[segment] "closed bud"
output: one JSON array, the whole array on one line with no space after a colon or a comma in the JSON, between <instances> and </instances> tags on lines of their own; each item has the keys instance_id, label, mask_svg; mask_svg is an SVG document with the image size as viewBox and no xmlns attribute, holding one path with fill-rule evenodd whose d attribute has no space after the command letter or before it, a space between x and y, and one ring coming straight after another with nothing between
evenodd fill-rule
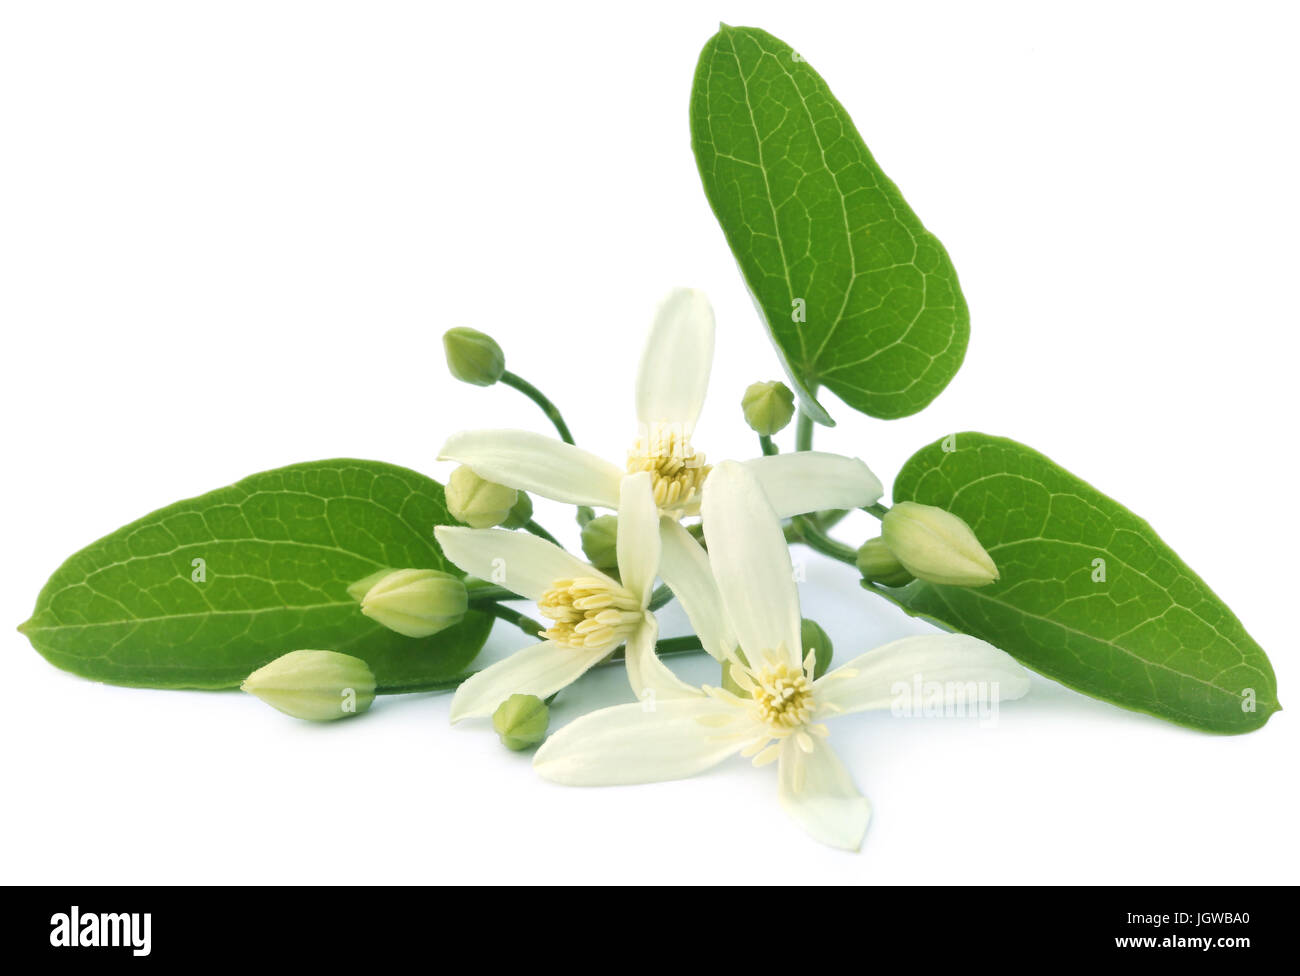
<instances>
[{"instance_id":1,"label":"closed bud","mask_svg":"<svg viewBox=\"0 0 1300 976\"><path fill-rule=\"evenodd\" d=\"M368 589L361 601L361 612L393 631L414 638L428 637L460 622L468 608L468 595L463 581L458 577L439 571L424 569L404 569L390 572Z\"/></svg>"},{"instance_id":2,"label":"closed bud","mask_svg":"<svg viewBox=\"0 0 1300 976\"><path fill-rule=\"evenodd\" d=\"M347 594L359 603L363 600L365 596L374 585L394 571L391 569L381 569L347 586Z\"/></svg>"},{"instance_id":3,"label":"closed bud","mask_svg":"<svg viewBox=\"0 0 1300 976\"><path fill-rule=\"evenodd\" d=\"M794 393L781 381L756 382L746 389L741 402L745 419L749 426L760 435L771 436L786 427L794 415Z\"/></svg>"},{"instance_id":4,"label":"closed bud","mask_svg":"<svg viewBox=\"0 0 1300 976\"><path fill-rule=\"evenodd\" d=\"M450 476L445 492L447 507L452 516L461 522L474 528L487 528L499 525L507 521L518 501L518 492L514 489L480 478L469 466L459 466Z\"/></svg>"},{"instance_id":5,"label":"closed bud","mask_svg":"<svg viewBox=\"0 0 1300 976\"><path fill-rule=\"evenodd\" d=\"M962 519L940 508L913 502L902 502L893 506L882 520L882 539L905 569L918 578L934 583L965 586L983 586L1000 578L995 563L981 545L971 529Z\"/></svg>"},{"instance_id":6,"label":"closed bud","mask_svg":"<svg viewBox=\"0 0 1300 976\"><path fill-rule=\"evenodd\" d=\"M499 705L493 715L493 726L504 746L515 751L521 751L539 744L545 737L549 720L549 708L538 696L523 694L514 694Z\"/></svg>"},{"instance_id":7,"label":"closed bud","mask_svg":"<svg viewBox=\"0 0 1300 976\"><path fill-rule=\"evenodd\" d=\"M590 563L598 569L607 570L617 568L617 542L618 520L616 515L602 515L591 519L581 530L581 543L583 551Z\"/></svg>"},{"instance_id":8,"label":"closed bud","mask_svg":"<svg viewBox=\"0 0 1300 976\"><path fill-rule=\"evenodd\" d=\"M453 376L460 381L479 386L489 386L495 384L503 375L505 367L505 358L500 346L488 335L470 328L458 327L444 332L443 341L448 367Z\"/></svg>"},{"instance_id":9,"label":"closed bud","mask_svg":"<svg viewBox=\"0 0 1300 976\"><path fill-rule=\"evenodd\" d=\"M819 678L827 671L833 655L833 646L829 637L821 627L814 621L808 618L801 618L801 643L805 658L809 652L815 653L814 664L814 679Z\"/></svg>"},{"instance_id":10,"label":"closed bud","mask_svg":"<svg viewBox=\"0 0 1300 976\"><path fill-rule=\"evenodd\" d=\"M857 554L856 565L865 580L891 587L899 587L913 581L915 577L905 569L885 543L882 538L874 538L869 540L860 547Z\"/></svg>"},{"instance_id":11,"label":"closed bud","mask_svg":"<svg viewBox=\"0 0 1300 976\"><path fill-rule=\"evenodd\" d=\"M373 674L364 660L342 653L320 650L297 650L281 656L249 675L240 688L282 712L302 720L329 721L366 711L374 701L376 685Z\"/></svg>"},{"instance_id":12,"label":"closed bud","mask_svg":"<svg viewBox=\"0 0 1300 976\"><path fill-rule=\"evenodd\" d=\"M517 491L517 501L510 510L505 520L501 523L502 527L509 529L521 529L531 520L533 513L533 503L527 493L523 491Z\"/></svg>"}]
</instances>

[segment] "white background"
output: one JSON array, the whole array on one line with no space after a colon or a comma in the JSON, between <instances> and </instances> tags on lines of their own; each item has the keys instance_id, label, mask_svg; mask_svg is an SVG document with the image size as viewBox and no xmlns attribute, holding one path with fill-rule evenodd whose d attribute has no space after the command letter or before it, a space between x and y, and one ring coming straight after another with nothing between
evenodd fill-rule
<instances>
[{"instance_id":1,"label":"white background","mask_svg":"<svg viewBox=\"0 0 1300 976\"><path fill-rule=\"evenodd\" d=\"M73 551L146 511L284 463L337 456L377 457L445 477L434 457L442 437L465 425L550 428L516 392L455 385L442 368L440 332L472 325L498 337L512 365L559 401L581 443L617 460L631 442L634 361L658 295L677 283L707 289L719 317L718 359L697 445L715 459L754 453L737 405L745 385L780 373L695 174L686 113L695 58L719 21L764 27L790 42L827 78L883 166L954 258L973 314L964 369L931 409L900 422L870 421L829 400L840 427L819 433L819 446L863 456L887 483L913 449L955 429L1006 434L1038 447L1145 516L1235 610L1274 661L1284 705L1297 701L1292 579L1296 562L1296 13L1284 4L841 4L525 5L43 2L0 6L0 320L5 338L2 622L26 620L42 582ZM448 727L446 695L383 699L365 718L319 727L294 721L241 694L153 692L99 686L53 669L12 631L0 649L0 875L5 881L62 883L405 882L1297 882L1295 717L1286 711L1251 736L1213 738L1095 702L1042 679L989 730L970 722L859 716L835 723L832 738L876 810L861 854L819 848L779 811L773 773L737 761L689 782L576 791L544 783L482 727ZM809 557L805 609L831 631L839 661L882 641L926 629L859 589L847 568ZM554 723L631 694L612 668L563 695ZM539 502L540 518L577 542L569 510ZM526 643L500 624L482 661ZM840 534L856 545L870 529L866 515ZM685 620L665 609L664 631L679 634ZM713 681L708 661L680 669Z\"/></svg>"}]
</instances>

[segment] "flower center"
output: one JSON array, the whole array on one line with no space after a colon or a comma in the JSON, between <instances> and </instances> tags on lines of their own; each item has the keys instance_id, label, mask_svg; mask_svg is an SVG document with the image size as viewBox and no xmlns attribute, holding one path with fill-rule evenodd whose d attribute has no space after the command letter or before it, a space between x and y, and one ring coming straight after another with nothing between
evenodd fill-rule
<instances>
[{"instance_id":1,"label":"flower center","mask_svg":"<svg viewBox=\"0 0 1300 976\"><path fill-rule=\"evenodd\" d=\"M761 719L769 725L784 730L796 729L807 725L811 722L814 702L812 683L802 669L794 669L785 664L767 664L751 674L753 686L751 695L757 705Z\"/></svg>"},{"instance_id":2,"label":"flower center","mask_svg":"<svg viewBox=\"0 0 1300 976\"><path fill-rule=\"evenodd\" d=\"M627 473L651 472L654 500L658 508L672 510L691 510L698 505L703 484L711 469L705 462L705 454L694 450L690 443L689 436L673 425L661 425L638 437L633 449L628 454Z\"/></svg>"},{"instance_id":3,"label":"flower center","mask_svg":"<svg viewBox=\"0 0 1300 976\"><path fill-rule=\"evenodd\" d=\"M606 579L593 577L556 580L539 601L539 612L553 623L541 636L557 643L577 648L595 648L613 645L625 640L642 620L644 611L638 599L628 591Z\"/></svg>"}]
</instances>

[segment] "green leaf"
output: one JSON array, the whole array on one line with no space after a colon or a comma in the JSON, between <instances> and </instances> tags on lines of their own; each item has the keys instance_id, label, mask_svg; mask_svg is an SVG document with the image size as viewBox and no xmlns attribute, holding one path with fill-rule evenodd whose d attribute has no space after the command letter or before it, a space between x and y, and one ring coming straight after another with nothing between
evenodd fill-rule
<instances>
[{"instance_id":1,"label":"green leaf","mask_svg":"<svg viewBox=\"0 0 1300 976\"><path fill-rule=\"evenodd\" d=\"M106 536L69 558L41 590L32 618L20 628L40 653L56 666L99 681L142 687L211 689L237 687L249 673L285 652L301 649L335 650L365 659L383 690L417 687L456 676L480 650L493 620L473 611L461 623L428 639L410 639L388 630L360 613L358 602L346 592L350 584L382 568L427 568L459 572L445 560L432 535L435 524L455 524L445 508L442 486L415 471L374 461L334 460L293 465L253 475L233 485L163 508Z\"/></svg>"},{"instance_id":2,"label":"green leaf","mask_svg":"<svg viewBox=\"0 0 1300 976\"><path fill-rule=\"evenodd\" d=\"M979 433L961 433L926 447L909 459L895 482L894 501L911 500L944 508L964 518L999 566L1001 581L982 588L964 588L915 582L900 590L875 589L906 609L998 645L1030 668L1089 695L1200 730L1235 734L1261 727L1278 707L1276 680L1267 656L1229 609L1141 518L1040 454L1016 442Z\"/></svg>"},{"instance_id":3,"label":"green leaf","mask_svg":"<svg viewBox=\"0 0 1300 976\"><path fill-rule=\"evenodd\" d=\"M702 50L695 76L690 109L692 143L705 192L807 412L821 423L832 423L813 395L823 384L853 408L879 418L897 418L920 411L942 391L961 365L968 339L969 315L953 266L940 242L928 232L872 157L849 116L817 72L785 43L759 29L722 27Z\"/></svg>"}]
</instances>

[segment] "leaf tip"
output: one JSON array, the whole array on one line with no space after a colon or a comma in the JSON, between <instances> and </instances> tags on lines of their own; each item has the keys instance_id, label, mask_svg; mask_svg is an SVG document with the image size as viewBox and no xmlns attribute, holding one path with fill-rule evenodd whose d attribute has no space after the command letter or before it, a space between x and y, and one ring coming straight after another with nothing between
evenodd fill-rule
<instances>
[{"instance_id":1,"label":"leaf tip","mask_svg":"<svg viewBox=\"0 0 1300 976\"><path fill-rule=\"evenodd\" d=\"M18 625L16 629L25 636L27 636L35 618L29 618L29 619Z\"/></svg>"}]
</instances>

